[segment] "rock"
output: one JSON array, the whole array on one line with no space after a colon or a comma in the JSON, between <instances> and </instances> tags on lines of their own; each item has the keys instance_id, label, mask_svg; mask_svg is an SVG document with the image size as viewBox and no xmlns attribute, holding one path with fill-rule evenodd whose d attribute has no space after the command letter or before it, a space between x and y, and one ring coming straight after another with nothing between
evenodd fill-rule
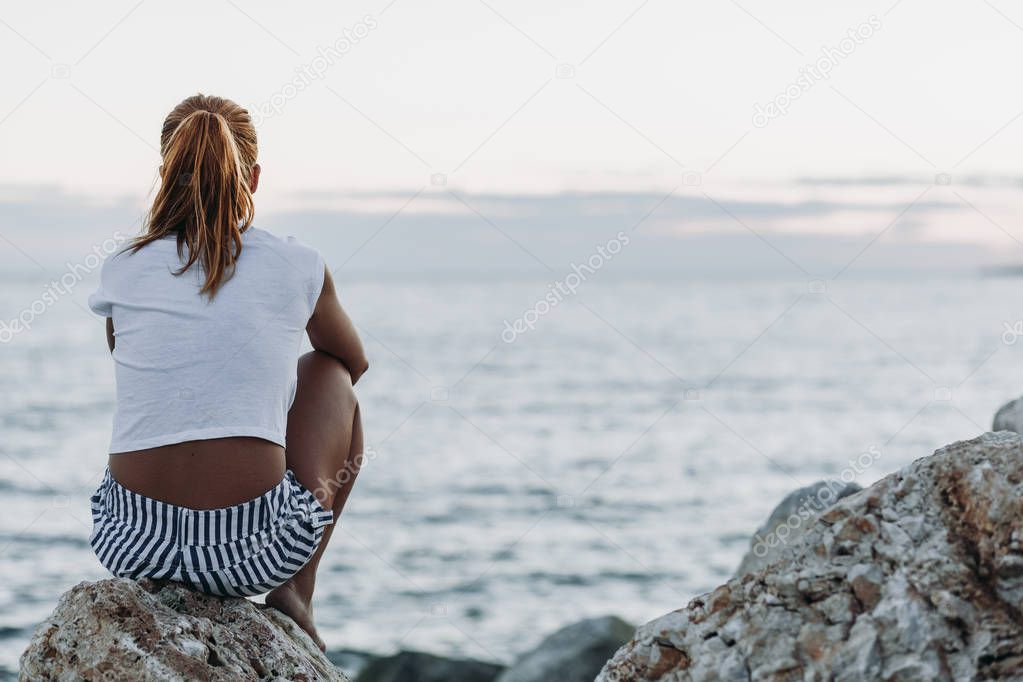
<instances>
[{"instance_id":1,"label":"rock","mask_svg":"<svg viewBox=\"0 0 1023 682\"><path fill-rule=\"evenodd\" d=\"M347 682L348 678L325 658L311 640L291 619L275 610L240 598L220 598L194 592L177 583L160 583L149 580L111 579L80 583L62 596L53 614L37 628L21 660L21 680L162 680L197 682L219 680L287 680Z\"/></svg>"},{"instance_id":2,"label":"rock","mask_svg":"<svg viewBox=\"0 0 1023 682\"><path fill-rule=\"evenodd\" d=\"M787 548L793 546L810 525L814 518L839 500L862 490L858 484L832 480L818 482L790 492L774 509L767 520L756 532L750 542L750 549L743 558L734 575L738 577L773 563Z\"/></svg>"},{"instance_id":3,"label":"rock","mask_svg":"<svg viewBox=\"0 0 1023 682\"><path fill-rule=\"evenodd\" d=\"M413 651L402 651L392 656L375 659L366 666L356 678L356 682L447 682L454 680L461 682L492 682L504 670L504 666L498 664L466 659L451 659Z\"/></svg>"},{"instance_id":4,"label":"rock","mask_svg":"<svg viewBox=\"0 0 1023 682\"><path fill-rule=\"evenodd\" d=\"M1013 400L1004 405L997 411L993 421L993 431L1010 431L1018 433L1023 433L1023 398Z\"/></svg>"},{"instance_id":5,"label":"rock","mask_svg":"<svg viewBox=\"0 0 1023 682\"><path fill-rule=\"evenodd\" d=\"M591 682L611 655L633 636L635 627L614 616L605 616L585 620L563 628L548 637L536 648L523 656L497 678L497 682Z\"/></svg>"},{"instance_id":6,"label":"rock","mask_svg":"<svg viewBox=\"0 0 1023 682\"><path fill-rule=\"evenodd\" d=\"M1023 438L1005 431L949 445L830 508L810 525L799 544L769 566L735 579L680 609L640 627L633 639L616 653L599 674L599 682L631 680L970 680L1023 680Z\"/></svg>"}]
</instances>

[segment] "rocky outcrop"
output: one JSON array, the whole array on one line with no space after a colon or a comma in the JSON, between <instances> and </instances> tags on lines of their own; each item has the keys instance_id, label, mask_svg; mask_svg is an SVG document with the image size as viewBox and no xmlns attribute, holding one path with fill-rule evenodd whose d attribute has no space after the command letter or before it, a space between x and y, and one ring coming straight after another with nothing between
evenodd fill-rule
<instances>
[{"instance_id":1,"label":"rocky outcrop","mask_svg":"<svg viewBox=\"0 0 1023 682\"><path fill-rule=\"evenodd\" d=\"M467 659L452 659L414 651L402 651L394 655L376 659L369 663L356 678L356 682L449 682L455 680L459 682L492 682L505 669L502 665Z\"/></svg>"},{"instance_id":2,"label":"rocky outcrop","mask_svg":"<svg viewBox=\"0 0 1023 682\"><path fill-rule=\"evenodd\" d=\"M1023 442L1017 433L998 432L950 445L840 502L817 518L800 540L788 546L774 564L734 580L691 602L688 606L645 625L606 665L597 679L606 682L630 680L1023 680Z\"/></svg>"},{"instance_id":3,"label":"rocky outcrop","mask_svg":"<svg viewBox=\"0 0 1023 682\"><path fill-rule=\"evenodd\" d=\"M537 647L520 658L509 668L497 678L497 682L591 682L608 658L623 644L633 636L635 627L614 616L605 616L585 620L563 628L548 637Z\"/></svg>"},{"instance_id":4,"label":"rocky outcrop","mask_svg":"<svg viewBox=\"0 0 1023 682\"><path fill-rule=\"evenodd\" d=\"M38 627L21 659L21 680L88 680L168 680L193 682L239 680L287 680L348 682L346 678L316 647L310 638L285 615L247 600L206 596L174 583L159 583L148 580L109 579L91 583L84 581L63 595L52 615Z\"/></svg>"},{"instance_id":5,"label":"rocky outcrop","mask_svg":"<svg viewBox=\"0 0 1023 682\"><path fill-rule=\"evenodd\" d=\"M1011 401L1003 406L997 411L993 421L993 431L1010 431L1018 433L1023 433L1023 398Z\"/></svg>"},{"instance_id":6,"label":"rocky outcrop","mask_svg":"<svg viewBox=\"0 0 1023 682\"><path fill-rule=\"evenodd\" d=\"M788 494L774 509L767 520L752 537L749 550L743 558L734 577L738 577L760 569L776 560L787 546L793 543L807 530L818 515L839 500L861 490L860 485L832 480L818 482L798 489Z\"/></svg>"}]
</instances>

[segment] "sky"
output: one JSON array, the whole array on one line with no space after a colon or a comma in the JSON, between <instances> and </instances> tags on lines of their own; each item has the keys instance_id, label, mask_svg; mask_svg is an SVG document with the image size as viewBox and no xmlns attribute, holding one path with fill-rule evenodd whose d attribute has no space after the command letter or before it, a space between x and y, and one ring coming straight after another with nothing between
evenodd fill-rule
<instances>
[{"instance_id":1,"label":"sky","mask_svg":"<svg viewBox=\"0 0 1023 682\"><path fill-rule=\"evenodd\" d=\"M158 134L163 117L181 98L198 91L231 97L255 113L263 172L257 206L265 212L332 211L376 214L466 214L472 210L456 197L519 197L615 194L692 199L709 206L765 206L758 229L796 233L876 233L911 207L913 234L936 240L982 242L993 248L1021 248L1013 229L1020 174L1016 153L1023 141L1023 94L1009 68L1023 58L1023 10L1003 0L890 0L864 3L634 0L615 2L464 0L426 3L398 0L289 4L240 0L186 1L131 0L88 3L0 3L0 59L5 65L0 101L0 201L32 204L56 193L82 203L130 201L141 210L156 181ZM653 219L657 229L678 234L720 228L743 230L728 210L694 221ZM804 209L822 202L837 207L823 220ZM0 223L12 230L10 211L0 210ZM861 212L883 213L866 221Z\"/></svg>"}]
</instances>

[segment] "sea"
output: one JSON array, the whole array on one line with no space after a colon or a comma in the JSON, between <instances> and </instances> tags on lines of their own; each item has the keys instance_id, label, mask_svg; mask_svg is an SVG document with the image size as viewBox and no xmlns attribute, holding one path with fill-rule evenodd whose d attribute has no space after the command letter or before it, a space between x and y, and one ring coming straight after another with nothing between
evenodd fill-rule
<instances>
[{"instance_id":1,"label":"sea","mask_svg":"<svg viewBox=\"0 0 1023 682\"><path fill-rule=\"evenodd\" d=\"M590 616L615 614L638 624L678 608L728 579L749 547L751 535L786 493L826 477L870 484L946 444L988 431L996 408L1023 393L1023 309L1020 279L973 270L849 273L827 281L785 276L691 276L684 273L603 272L555 295L551 276L505 273L338 276L341 297L366 342L372 368L357 386L366 431L366 463L321 565L315 600L316 620L329 647L385 654L401 649L508 662L558 628ZM38 272L5 270L0 276L0 425L0 667L10 676L36 625L52 611L59 596L78 582L106 577L89 547L89 497L103 474L114 404L113 370L100 321L85 306L94 275L62 294L45 296L48 278Z\"/></svg>"}]
</instances>

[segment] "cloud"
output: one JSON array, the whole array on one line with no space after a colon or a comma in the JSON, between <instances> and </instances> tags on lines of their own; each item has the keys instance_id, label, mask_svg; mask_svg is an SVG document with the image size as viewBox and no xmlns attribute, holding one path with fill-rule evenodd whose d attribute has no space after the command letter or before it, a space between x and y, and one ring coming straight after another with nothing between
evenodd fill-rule
<instances>
[{"instance_id":1,"label":"cloud","mask_svg":"<svg viewBox=\"0 0 1023 682\"><path fill-rule=\"evenodd\" d=\"M306 192L294 197L293 208L258 213L257 225L279 234L293 234L322 250L333 268L359 276L389 273L529 273L553 278L592 251L593 245L621 231L635 236L634 244L610 269L619 273L768 274L826 277L840 269L883 230L883 236L856 264L862 268L969 267L990 261L985 248L926 242L929 216L943 216L962 207L941 198L923 198L893 226L885 228L907 208L906 196L886 196L871 202L847 199L842 191L801 198L798 191L754 188L744 197L735 189L684 187L675 192L572 192L541 194L466 193L431 187L410 202L413 192ZM114 232L137 233L145 202L139 197L123 197L103 202L50 187L20 187L0 185L0 260L9 269L59 268Z\"/></svg>"}]
</instances>

